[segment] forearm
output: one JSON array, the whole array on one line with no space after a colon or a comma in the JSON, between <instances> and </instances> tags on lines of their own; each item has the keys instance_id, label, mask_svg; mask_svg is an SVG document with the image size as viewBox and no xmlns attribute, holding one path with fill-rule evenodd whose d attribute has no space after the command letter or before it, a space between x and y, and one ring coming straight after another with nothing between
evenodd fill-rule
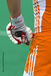
<instances>
[{"instance_id":1,"label":"forearm","mask_svg":"<svg viewBox=\"0 0 51 76\"><path fill-rule=\"evenodd\" d=\"M8 9L9 9L11 17L14 18L18 17L21 13L20 6L21 0L7 0Z\"/></svg>"}]
</instances>

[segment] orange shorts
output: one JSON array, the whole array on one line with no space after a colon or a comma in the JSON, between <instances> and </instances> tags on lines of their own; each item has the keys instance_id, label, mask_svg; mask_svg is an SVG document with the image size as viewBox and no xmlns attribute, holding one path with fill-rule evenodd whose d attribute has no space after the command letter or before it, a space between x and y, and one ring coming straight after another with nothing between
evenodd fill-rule
<instances>
[{"instance_id":1,"label":"orange shorts","mask_svg":"<svg viewBox=\"0 0 51 76\"><path fill-rule=\"evenodd\" d=\"M34 37L32 42L31 45L28 57L25 68L24 75L22 76L51 76L51 32L50 31L46 33L46 32L36 34Z\"/></svg>"}]
</instances>

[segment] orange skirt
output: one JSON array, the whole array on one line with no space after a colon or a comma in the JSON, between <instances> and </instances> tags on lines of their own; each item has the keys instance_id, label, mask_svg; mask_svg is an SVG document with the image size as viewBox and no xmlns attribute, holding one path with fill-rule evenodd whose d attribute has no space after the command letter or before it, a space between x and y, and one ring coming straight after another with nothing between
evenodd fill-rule
<instances>
[{"instance_id":1,"label":"orange skirt","mask_svg":"<svg viewBox=\"0 0 51 76\"><path fill-rule=\"evenodd\" d=\"M30 75L37 76L51 76L51 32L43 32L41 33L35 34L34 38L33 39L31 44L29 53L28 57L25 68L25 72Z\"/></svg>"}]
</instances>

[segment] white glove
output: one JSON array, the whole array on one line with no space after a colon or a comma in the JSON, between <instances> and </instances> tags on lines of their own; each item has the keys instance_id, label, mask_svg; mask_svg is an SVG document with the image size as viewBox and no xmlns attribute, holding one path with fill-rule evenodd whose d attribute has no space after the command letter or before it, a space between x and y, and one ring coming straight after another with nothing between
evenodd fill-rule
<instances>
[{"instance_id":1,"label":"white glove","mask_svg":"<svg viewBox=\"0 0 51 76\"><path fill-rule=\"evenodd\" d=\"M31 29L24 24L24 21L21 21L23 22L18 21L19 23L16 24L16 25L13 23L12 25L11 21L7 26L6 29L8 35L10 39L13 43L18 44L25 43L27 46L31 40L32 42L32 33ZM18 18L19 21L21 19ZM13 24L15 25L16 26L13 26Z\"/></svg>"}]
</instances>

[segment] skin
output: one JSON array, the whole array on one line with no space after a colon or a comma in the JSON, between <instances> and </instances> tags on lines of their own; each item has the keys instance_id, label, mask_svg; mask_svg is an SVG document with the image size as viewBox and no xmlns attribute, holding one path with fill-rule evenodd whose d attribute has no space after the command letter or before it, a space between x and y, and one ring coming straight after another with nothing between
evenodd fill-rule
<instances>
[{"instance_id":1,"label":"skin","mask_svg":"<svg viewBox=\"0 0 51 76\"><path fill-rule=\"evenodd\" d=\"M12 18L14 18L18 17L21 13L20 6L21 6L20 2L21 4L21 0L7 0L7 3L10 14Z\"/></svg>"}]
</instances>

